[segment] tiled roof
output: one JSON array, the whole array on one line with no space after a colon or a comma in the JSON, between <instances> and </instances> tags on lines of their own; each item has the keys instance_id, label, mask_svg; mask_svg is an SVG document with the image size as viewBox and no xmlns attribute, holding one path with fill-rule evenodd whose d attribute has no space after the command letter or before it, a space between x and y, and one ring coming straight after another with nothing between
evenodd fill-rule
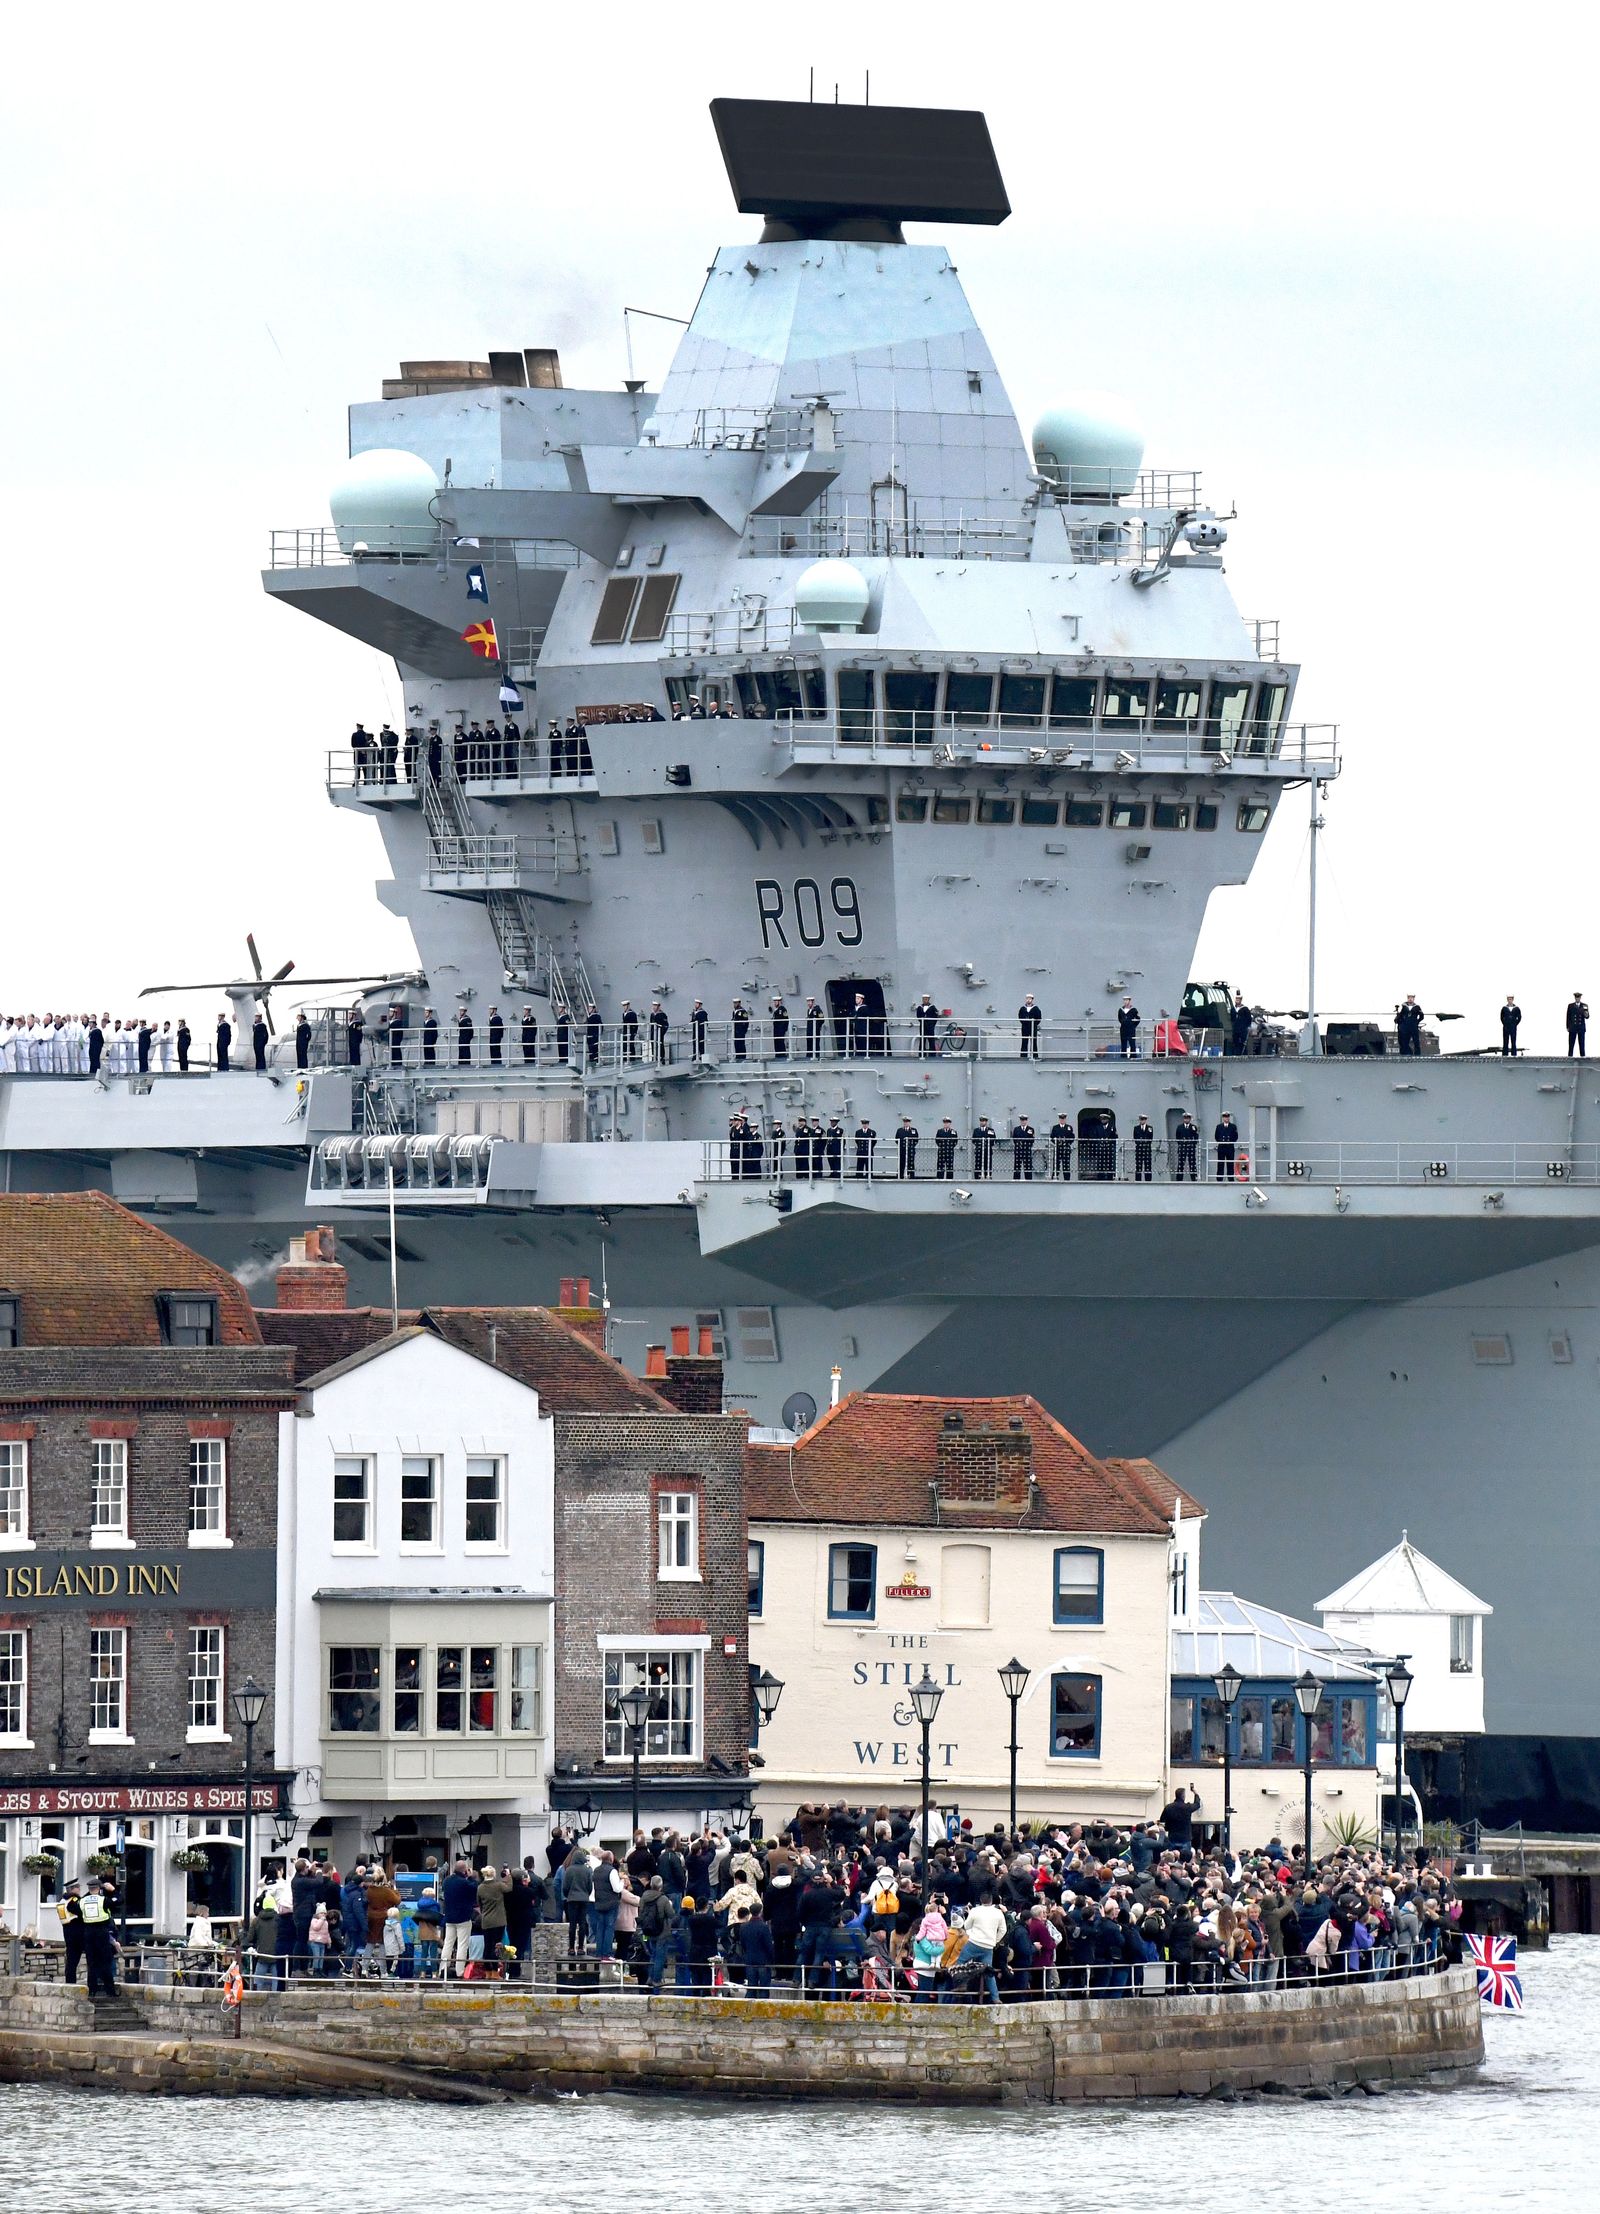
<instances>
[{"instance_id":1,"label":"tiled roof","mask_svg":"<svg viewBox=\"0 0 1600 2214\"><path fill-rule=\"evenodd\" d=\"M399 1310L401 1330L420 1327L486 1361L494 1360L492 1364L537 1391L545 1412L622 1413L677 1413L669 1402L561 1319L559 1310L536 1307L435 1307ZM327 1310L269 1309L256 1316L265 1340L295 1348L298 1378L303 1382L392 1336L391 1312L387 1307Z\"/></svg>"},{"instance_id":2,"label":"tiled roof","mask_svg":"<svg viewBox=\"0 0 1600 2214\"><path fill-rule=\"evenodd\" d=\"M1170 1524L1174 1499L1180 1504L1184 1519L1205 1518L1208 1510L1184 1487L1149 1459L1132 1459L1114 1458L1105 1464L1119 1471L1136 1484Z\"/></svg>"},{"instance_id":3,"label":"tiled roof","mask_svg":"<svg viewBox=\"0 0 1600 2214\"><path fill-rule=\"evenodd\" d=\"M0 1194L0 1294L20 1297L23 1347L161 1345L158 1293L173 1293L216 1297L223 1344L258 1345L262 1338L247 1296L233 1276L102 1193L89 1191L78 1194Z\"/></svg>"},{"instance_id":4,"label":"tiled roof","mask_svg":"<svg viewBox=\"0 0 1600 2214\"><path fill-rule=\"evenodd\" d=\"M752 1445L748 1455L747 1504L749 1520L932 1527L938 1525L931 1488L940 1474L940 1438L947 1435L947 1418L959 1413L969 1434L986 1430L1011 1436L1016 1421L1028 1438L1030 1468L1038 1487L1037 1503L1020 1517L1014 1506L997 1505L988 1513L966 1502L959 1511L959 1527L1028 1527L1090 1533L1163 1535L1168 1516L1119 1464L1098 1460L1030 1395L986 1399L857 1393L846 1396L792 1445Z\"/></svg>"},{"instance_id":5,"label":"tiled roof","mask_svg":"<svg viewBox=\"0 0 1600 2214\"><path fill-rule=\"evenodd\" d=\"M1405 1531L1399 1544L1316 1604L1319 1612L1378 1615L1432 1614L1488 1616L1495 1610L1412 1544Z\"/></svg>"}]
</instances>

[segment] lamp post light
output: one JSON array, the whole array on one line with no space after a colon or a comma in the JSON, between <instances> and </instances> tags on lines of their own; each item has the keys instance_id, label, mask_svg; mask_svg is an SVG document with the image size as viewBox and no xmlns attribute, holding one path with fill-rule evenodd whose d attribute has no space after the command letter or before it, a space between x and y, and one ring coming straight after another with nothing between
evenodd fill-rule
<instances>
[{"instance_id":1,"label":"lamp post light","mask_svg":"<svg viewBox=\"0 0 1600 2214\"><path fill-rule=\"evenodd\" d=\"M1406 1664L1408 1656L1400 1654L1385 1671L1385 1681L1395 1715L1395 1867L1399 1868L1402 1852L1403 1795L1405 1787L1404 1752L1404 1709L1414 1679Z\"/></svg>"},{"instance_id":2,"label":"lamp post light","mask_svg":"<svg viewBox=\"0 0 1600 2214\"><path fill-rule=\"evenodd\" d=\"M921 1817L919 1833L919 1885L925 1908L927 1897L927 1864L930 1785L930 1732L943 1696L943 1689L934 1680L925 1661L922 1678L910 1690L910 1699L921 1730Z\"/></svg>"},{"instance_id":3,"label":"lamp post light","mask_svg":"<svg viewBox=\"0 0 1600 2214\"><path fill-rule=\"evenodd\" d=\"M1019 1660L1014 1658L997 1671L1010 1709L1009 1775L1009 1816L1010 1836L1014 1845L1018 1824L1017 1781L1019 1747L1018 1728L1019 1705L1032 1672Z\"/></svg>"},{"instance_id":4,"label":"lamp post light","mask_svg":"<svg viewBox=\"0 0 1600 2214\"><path fill-rule=\"evenodd\" d=\"M231 1701L235 1715L245 1734L243 1848L241 1875L241 1943L253 1905L254 1876L252 1870L253 1832L253 1747L254 1733L262 1718L268 1694L249 1674L243 1683L233 1692Z\"/></svg>"},{"instance_id":5,"label":"lamp post light","mask_svg":"<svg viewBox=\"0 0 1600 2214\"><path fill-rule=\"evenodd\" d=\"M1225 1855L1231 1855L1231 1780L1233 1711L1240 1694L1243 1678L1237 1669L1225 1662L1215 1673L1213 1680L1217 1697L1223 1708L1224 1735L1223 1746L1224 1776L1224 1801L1222 1821L1223 1848Z\"/></svg>"},{"instance_id":6,"label":"lamp post light","mask_svg":"<svg viewBox=\"0 0 1600 2214\"><path fill-rule=\"evenodd\" d=\"M1305 1852L1304 1873L1307 1881L1311 1881L1312 1863L1313 1784L1314 1743L1313 1720L1321 1701L1325 1684L1308 1668L1296 1681L1293 1688L1298 1709L1304 1720L1306 1740L1305 1775Z\"/></svg>"},{"instance_id":7,"label":"lamp post light","mask_svg":"<svg viewBox=\"0 0 1600 2214\"><path fill-rule=\"evenodd\" d=\"M649 1689L641 1682L620 1695L618 1706L629 1734L631 1754L631 1825L629 1843L631 1851L634 1837L640 1826L640 1765L645 1724L648 1716L650 1697Z\"/></svg>"},{"instance_id":8,"label":"lamp post light","mask_svg":"<svg viewBox=\"0 0 1600 2214\"><path fill-rule=\"evenodd\" d=\"M584 1801L573 1810L581 1837L586 1840L593 1836L600 1818L600 1810L594 1806L586 1793Z\"/></svg>"}]
</instances>

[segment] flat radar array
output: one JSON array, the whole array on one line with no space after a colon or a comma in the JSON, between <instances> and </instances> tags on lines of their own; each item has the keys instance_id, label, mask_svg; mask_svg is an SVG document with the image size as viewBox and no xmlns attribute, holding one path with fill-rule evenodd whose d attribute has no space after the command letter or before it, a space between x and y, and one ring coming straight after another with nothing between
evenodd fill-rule
<instances>
[{"instance_id":1,"label":"flat radar array","mask_svg":"<svg viewBox=\"0 0 1600 2214\"><path fill-rule=\"evenodd\" d=\"M903 221L998 225L1011 213L985 117L978 111L719 98L709 107L737 206L797 235L897 237Z\"/></svg>"}]
</instances>

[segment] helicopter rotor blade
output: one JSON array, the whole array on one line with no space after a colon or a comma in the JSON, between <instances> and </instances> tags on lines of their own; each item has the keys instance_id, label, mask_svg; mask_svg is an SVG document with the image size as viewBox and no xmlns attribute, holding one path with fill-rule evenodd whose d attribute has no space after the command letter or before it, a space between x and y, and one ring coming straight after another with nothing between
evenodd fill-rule
<instances>
[{"instance_id":1,"label":"helicopter rotor blade","mask_svg":"<svg viewBox=\"0 0 1600 2214\"><path fill-rule=\"evenodd\" d=\"M258 980L262 979L263 971L253 934L247 933L247 947L252 963L255 975Z\"/></svg>"},{"instance_id":2,"label":"helicopter rotor blade","mask_svg":"<svg viewBox=\"0 0 1600 2214\"><path fill-rule=\"evenodd\" d=\"M292 959L283 964L273 975L269 981L273 983L280 982L293 972L296 965Z\"/></svg>"}]
</instances>

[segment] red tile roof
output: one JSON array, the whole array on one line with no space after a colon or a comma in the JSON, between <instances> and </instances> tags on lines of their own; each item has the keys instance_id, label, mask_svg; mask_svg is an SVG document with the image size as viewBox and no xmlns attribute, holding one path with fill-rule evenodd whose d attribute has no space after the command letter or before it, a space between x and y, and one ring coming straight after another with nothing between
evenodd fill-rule
<instances>
[{"instance_id":1,"label":"red tile roof","mask_svg":"<svg viewBox=\"0 0 1600 2214\"><path fill-rule=\"evenodd\" d=\"M1150 1459L1119 1459L1108 1460L1107 1465L1123 1473L1138 1486L1170 1523L1175 1497L1186 1519L1205 1518L1209 1512L1190 1492Z\"/></svg>"},{"instance_id":2,"label":"red tile roof","mask_svg":"<svg viewBox=\"0 0 1600 2214\"><path fill-rule=\"evenodd\" d=\"M22 1347L161 1345L162 1340L158 1293L174 1293L216 1297L223 1345L257 1345L262 1341L248 1297L233 1276L102 1193L89 1190L78 1194L0 1194L0 1294L20 1297Z\"/></svg>"},{"instance_id":3,"label":"red tile roof","mask_svg":"<svg viewBox=\"0 0 1600 2214\"><path fill-rule=\"evenodd\" d=\"M494 1364L538 1392L544 1409L553 1413L676 1413L671 1403L561 1319L559 1310L536 1307L433 1307L400 1310L400 1328L421 1327L485 1360L490 1360L490 1331L494 1330ZM324 1310L264 1309L256 1317L266 1342L294 1347L301 1382L392 1335L391 1311L386 1307Z\"/></svg>"},{"instance_id":4,"label":"red tile roof","mask_svg":"<svg viewBox=\"0 0 1600 2214\"><path fill-rule=\"evenodd\" d=\"M1018 1527L1155 1536L1166 1528L1168 1519L1143 1481L1129 1475L1126 1464L1098 1460L1030 1395L986 1399L857 1393L846 1396L792 1446L752 1444L747 1463L747 1512L750 1520L934 1527ZM1035 1504L1024 1514L999 1502L989 1512L972 1502L936 1515L931 1488L940 1475L940 1443L951 1415L962 1415L966 1431L1014 1437L1017 1422L1028 1440L1029 1466L1038 1488Z\"/></svg>"}]
</instances>

